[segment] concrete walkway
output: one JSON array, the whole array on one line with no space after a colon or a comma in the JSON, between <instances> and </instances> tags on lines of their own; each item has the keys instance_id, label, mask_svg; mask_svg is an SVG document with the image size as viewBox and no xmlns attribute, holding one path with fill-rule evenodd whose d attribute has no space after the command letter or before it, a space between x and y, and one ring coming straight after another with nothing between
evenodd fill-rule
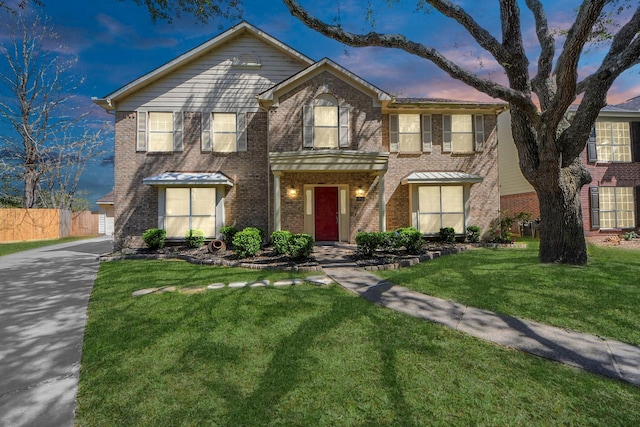
<instances>
[{"instance_id":1,"label":"concrete walkway","mask_svg":"<svg viewBox=\"0 0 640 427\"><path fill-rule=\"evenodd\" d=\"M481 339L526 352L599 374L622 380L640 387L640 348L614 340L604 339L588 334L580 333L495 313L422 294L383 280L378 277L359 268L348 260L347 254L351 252L351 247L335 246L317 246L314 254L328 276L347 289L374 303L416 317L442 324Z\"/></svg>"},{"instance_id":2,"label":"concrete walkway","mask_svg":"<svg viewBox=\"0 0 640 427\"><path fill-rule=\"evenodd\" d=\"M99 265L98 256L111 250L112 244L109 238L96 238L45 247L0 257L0 426L73 426L80 361L88 301Z\"/></svg>"}]
</instances>

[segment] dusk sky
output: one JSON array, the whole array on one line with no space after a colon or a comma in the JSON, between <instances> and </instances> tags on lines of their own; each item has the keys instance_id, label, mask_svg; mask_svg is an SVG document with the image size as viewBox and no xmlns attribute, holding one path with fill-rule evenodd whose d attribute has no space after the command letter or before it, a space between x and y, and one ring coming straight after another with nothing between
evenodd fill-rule
<instances>
[{"instance_id":1,"label":"dusk sky","mask_svg":"<svg viewBox=\"0 0 640 427\"><path fill-rule=\"evenodd\" d=\"M113 117L91 103L91 97L103 97L238 23L239 19L227 20L218 18L207 24L200 23L190 16L175 17L172 23L152 21L148 11L131 0L110 0L78 2L59 0L43 0L44 7L33 9L50 18L50 23L60 36L58 50L78 59L72 72L85 77L85 81L73 100L84 109L90 109L92 120L113 122ZM279 0L244 0L242 18L312 59L317 60L328 57L386 92L403 97L437 97L462 100L491 100L488 97L452 79L425 60L397 51L380 48L350 48L326 38L309 29L292 16ZM373 1L375 16L375 31L401 33L416 41L439 48L444 54L483 76L502 82L504 77L485 52L469 41L461 28L452 21L437 14L415 9L416 1L404 2L389 7L385 1ZM339 6L339 19L345 29L357 32L367 32L372 29L363 12L364 1L338 0L301 0L301 4L328 21L335 17ZM90 192L89 198L91 202L110 191L113 185L113 164L104 164L90 169L83 177L82 187ZM473 1L457 1L499 40L500 29L497 1ZM622 75L609 93L609 104L620 103L640 94L640 67L636 66ZM581 2L574 0L544 1L551 27L558 30L567 28L573 20L576 7ZM597 68L604 53L604 47L594 46L582 60L581 76ZM533 26L524 27L526 46L529 50L533 73L537 57L537 42ZM522 2L523 22L530 24L530 14ZM6 25L0 25L0 38L6 42ZM0 20L13 19L9 14L1 11ZM106 145L112 150L113 142L111 134ZM558 40L557 49L561 48L562 40Z\"/></svg>"}]
</instances>

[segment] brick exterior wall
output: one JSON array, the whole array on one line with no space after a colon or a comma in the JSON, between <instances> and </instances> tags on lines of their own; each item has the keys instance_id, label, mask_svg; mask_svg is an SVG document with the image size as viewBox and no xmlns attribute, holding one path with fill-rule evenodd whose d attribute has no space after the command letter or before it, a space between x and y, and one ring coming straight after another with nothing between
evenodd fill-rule
<instances>
[{"instance_id":1,"label":"brick exterior wall","mask_svg":"<svg viewBox=\"0 0 640 427\"><path fill-rule=\"evenodd\" d=\"M617 187L632 187L636 189L640 186L640 159L633 159L634 161L630 163L589 163L585 149L581 155L581 159L586 166L592 177L592 182L581 189L581 202L585 235L590 237L605 234L619 234L620 230L593 230L591 227L591 212L590 187L604 187L608 186ZM637 197L638 191L634 190L635 204L634 210L635 214L636 229L640 223L640 209L639 202Z\"/></svg>"},{"instance_id":2,"label":"brick exterior wall","mask_svg":"<svg viewBox=\"0 0 640 427\"><path fill-rule=\"evenodd\" d=\"M539 204L536 192L530 192L528 193L505 195L500 197L500 202L501 210L507 212L511 215L515 215L521 212L531 213L533 219L540 217Z\"/></svg>"},{"instance_id":3,"label":"brick exterior wall","mask_svg":"<svg viewBox=\"0 0 640 427\"><path fill-rule=\"evenodd\" d=\"M136 152L136 112L117 112L115 131L115 157L114 190L115 223L114 240L116 248L127 246L136 247L142 245L141 235L146 229L158 227L158 191L156 187L141 184L143 179L166 172L222 172L234 182L234 186L226 189L225 202L225 221L227 225L234 225L239 228L254 226L266 229L268 225L267 143L266 112L247 113L247 151L234 153L216 153L202 152L200 148L201 128L201 114L197 112L185 112L183 126L183 151L166 153Z\"/></svg>"},{"instance_id":4,"label":"brick exterior wall","mask_svg":"<svg viewBox=\"0 0 640 427\"><path fill-rule=\"evenodd\" d=\"M388 172L385 177L385 198L387 202L387 229L391 230L401 227L409 226L411 222L411 214L409 210L409 185L401 185L401 180L413 172L438 171L453 171L469 173L483 177L483 181L472 185L470 192L470 217L468 221L469 225L477 225L484 231L499 215L500 198L499 194L498 177L497 115L484 115L485 146L483 151L468 154L442 153L442 114L432 114L432 152L415 154L390 153ZM385 114L382 123L383 145L388 151L389 143L388 126L389 116ZM457 113L453 110L451 114Z\"/></svg>"}]
</instances>

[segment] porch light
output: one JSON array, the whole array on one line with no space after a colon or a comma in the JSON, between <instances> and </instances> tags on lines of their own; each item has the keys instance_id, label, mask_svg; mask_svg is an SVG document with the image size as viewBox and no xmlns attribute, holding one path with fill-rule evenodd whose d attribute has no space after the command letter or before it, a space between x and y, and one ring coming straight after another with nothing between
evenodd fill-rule
<instances>
[{"instance_id":1,"label":"porch light","mask_svg":"<svg viewBox=\"0 0 640 427\"><path fill-rule=\"evenodd\" d=\"M293 198L295 198L297 194L297 190L294 188L292 187L287 189L287 193L288 197Z\"/></svg>"},{"instance_id":2,"label":"porch light","mask_svg":"<svg viewBox=\"0 0 640 427\"><path fill-rule=\"evenodd\" d=\"M355 195L356 193L356 200L359 201L364 201L365 196L365 192L361 185L356 190Z\"/></svg>"}]
</instances>

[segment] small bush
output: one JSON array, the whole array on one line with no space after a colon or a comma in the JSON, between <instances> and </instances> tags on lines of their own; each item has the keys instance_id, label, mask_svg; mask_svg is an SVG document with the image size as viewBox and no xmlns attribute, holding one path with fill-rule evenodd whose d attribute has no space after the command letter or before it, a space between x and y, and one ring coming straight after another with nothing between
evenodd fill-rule
<instances>
[{"instance_id":1,"label":"small bush","mask_svg":"<svg viewBox=\"0 0 640 427\"><path fill-rule=\"evenodd\" d=\"M454 243L455 241L455 229L451 227L443 227L445 228L440 228L440 238L442 242L449 243Z\"/></svg>"},{"instance_id":2,"label":"small bush","mask_svg":"<svg viewBox=\"0 0 640 427\"><path fill-rule=\"evenodd\" d=\"M197 229L191 229L186 233L185 237L187 244L190 248L198 248L204 245L205 239L205 234L203 230Z\"/></svg>"},{"instance_id":3,"label":"small bush","mask_svg":"<svg viewBox=\"0 0 640 427\"><path fill-rule=\"evenodd\" d=\"M164 247L166 236L166 231L163 229L153 228L151 229L147 229L143 234L143 239L148 248L153 249L159 249Z\"/></svg>"},{"instance_id":4,"label":"small bush","mask_svg":"<svg viewBox=\"0 0 640 427\"><path fill-rule=\"evenodd\" d=\"M360 254L364 256L371 256L382 243L382 234L375 232L358 232L356 235L356 241L357 247L356 251Z\"/></svg>"},{"instance_id":5,"label":"small bush","mask_svg":"<svg viewBox=\"0 0 640 427\"><path fill-rule=\"evenodd\" d=\"M639 236L636 232L632 231L628 231L630 232L624 232L622 236L624 240L628 241L639 237Z\"/></svg>"},{"instance_id":6,"label":"small bush","mask_svg":"<svg viewBox=\"0 0 640 427\"><path fill-rule=\"evenodd\" d=\"M226 243L227 247L233 244L233 240L235 236L238 231L235 226L225 226L221 227L220 232L222 234L223 238L222 240Z\"/></svg>"},{"instance_id":7,"label":"small bush","mask_svg":"<svg viewBox=\"0 0 640 427\"><path fill-rule=\"evenodd\" d=\"M295 260L303 260L309 258L309 257L313 251L314 239L308 234L295 234L290 237L288 245L287 254L289 256Z\"/></svg>"},{"instance_id":8,"label":"small bush","mask_svg":"<svg viewBox=\"0 0 640 427\"><path fill-rule=\"evenodd\" d=\"M274 252L281 255L287 253L289 248L289 243L292 236L291 232L287 231L274 231L270 237L271 242Z\"/></svg>"},{"instance_id":9,"label":"small bush","mask_svg":"<svg viewBox=\"0 0 640 427\"><path fill-rule=\"evenodd\" d=\"M423 235L420 231L413 227L408 227L406 228L400 228L396 230L399 234L399 240L402 247L403 245L408 252L413 254L422 253L424 245Z\"/></svg>"},{"instance_id":10,"label":"small bush","mask_svg":"<svg viewBox=\"0 0 640 427\"><path fill-rule=\"evenodd\" d=\"M380 248L385 251L390 251L388 252L394 251L402 247L402 243L400 233L396 231L381 232L380 244Z\"/></svg>"},{"instance_id":11,"label":"small bush","mask_svg":"<svg viewBox=\"0 0 640 427\"><path fill-rule=\"evenodd\" d=\"M237 255L241 258L245 258L249 256L254 256L260 249L262 241L259 230L252 227L248 227L238 232L234 236L232 244Z\"/></svg>"},{"instance_id":12,"label":"small bush","mask_svg":"<svg viewBox=\"0 0 640 427\"><path fill-rule=\"evenodd\" d=\"M465 237L467 242L474 243L478 243L480 240L481 235L481 231L480 227L473 225L466 227L466 235Z\"/></svg>"}]
</instances>

